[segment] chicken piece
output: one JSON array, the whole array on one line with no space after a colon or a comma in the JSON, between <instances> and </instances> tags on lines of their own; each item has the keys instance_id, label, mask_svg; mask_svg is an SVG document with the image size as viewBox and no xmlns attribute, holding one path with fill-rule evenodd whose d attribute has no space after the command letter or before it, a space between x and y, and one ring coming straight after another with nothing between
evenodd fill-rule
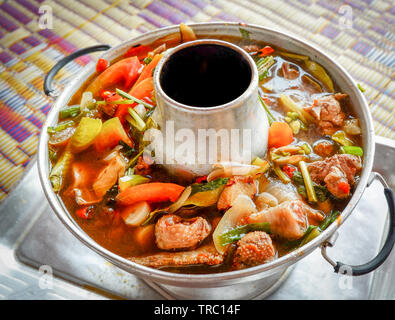
<instances>
[{"instance_id":1,"label":"chicken piece","mask_svg":"<svg viewBox=\"0 0 395 320\"><path fill-rule=\"evenodd\" d=\"M254 266L268 262L274 259L276 255L276 250L273 245L272 241L269 235L262 231L257 231L249 233L240 239L237 243L237 248L234 254L232 269L240 269Z\"/></svg>"},{"instance_id":2,"label":"chicken piece","mask_svg":"<svg viewBox=\"0 0 395 320\"><path fill-rule=\"evenodd\" d=\"M284 61L281 67L282 75L285 79L289 80L293 80L297 78L299 76L299 72L297 69L293 68L291 68L289 63Z\"/></svg>"},{"instance_id":3,"label":"chicken piece","mask_svg":"<svg viewBox=\"0 0 395 320\"><path fill-rule=\"evenodd\" d=\"M212 228L207 220L199 216L191 219L183 219L176 215L170 214L164 216L159 219L155 226L155 231L156 243L159 248L165 250L195 249L211 232Z\"/></svg>"},{"instance_id":4,"label":"chicken piece","mask_svg":"<svg viewBox=\"0 0 395 320\"><path fill-rule=\"evenodd\" d=\"M128 259L132 261L138 263L142 265L156 268L163 267L194 265L198 264L215 265L221 264L224 260L224 255L217 252L217 251L212 243L209 243L198 248L190 251L176 252L162 252L157 254L140 257L133 257Z\"/></svg>"},{"instance_id":5,"label":"chicken piece","mask_svg":"<svg viewBox=\"0 0 395 320\"><path fill-rule=\"evenodd\" d=\"M91 187L94 176L94 170L87 164L83 162L74 162L71 169L72 173L72 183L69 188L65 191L65 195L69 196L74 195L77 205L91 205L97 203L101 201L101 197L99 197L93 192Z\"/></svg>"},{"instance_id":6,"label":"chicken piece","mask_svg":"<svg viewBox=\"0 0 395 320\"><path fill-rule=\"evenodd\" d=\"M323 134L331 135L341 127L344 123L346 117L341 108L339 101L347 97L347 95L338 93L334 95L324 96L316 99L314 105L310 107L305 108L305 110L312 114L315 119L317 120L317 124Z\"/></svg>"},{"instance_id":7,"label":"chicken piece","mask_svg":"<svg viewBox=\"0 0 395 320\"><path fill-rule=\"evenodd\" d=\"M326 140L319 140L313 147L315 153L320 156L324 158L332 156L335 152L335 146L333 142Z\"/></svg>"},{"instance_id":8,"label":"chicken piece","mask_svg":"<svg viewBox=\"0 0 395 320\"><path fill-rule=\"evenodd\" d=\"M93 189L95 193L99 198L103 197L106 193L117 181L118 177L124 175L127 165L127 164L123 158L118 154L111 159L108 163L100 172L96 180L93 184Z\"/></svg>"},{"instance_id":9,"label":"chicken piece","mask_svg":"<svg viewBox=\"0 0 395 320\"><path fill-rule=\"evenodd\" d=\"M308 221L322 221L325 217L318 211L313 209L298 199L292 201L286 201L275 207L272 207L263 211L250 215L247 219L247 223L254 223L269 222L270 224L271 232L275 235L290 240L295 240L301 238L304 234L308 225Z\"/></svg>"},{"instance_id":10,"label":"chicken piece","mask_svg":"<svg viewBox=\"0 0 395 320\"><path fill-rule=\"evenodd\" d=\"M344 172L348 182L352 185L354 185L355 175L361 171L362 166L360 157L354 155L346 154L337 154L333 156L325 159L321 161L316 161L307 166L311 177L314 182L319 184L324 181L325 178L329 173L332 167L336 167Z\"/></svg>"},{"instance_id":11,"label":"chicken piece","mask_svg":"<svg viewBox=\"0 0 395 320\"><path fill-rule=\"evenodd\" d=\"M324 179L325 184L329 192L337 198L340 199L344 199L348 197L350 193L350 191L349 184L344 172L334 165L330 170L328 174ZM342 186L347 186L345 187L340 187Z\"/></svg>"},{"instance_id":12,"label":"chicken piece","mask_svg":"<svg viewBox=\"0 0 395 320\"><path fill-rule=\"evenodd\" d=\"M255 195L257 191L257 187L255 182L252 178L248 177L240 176L235 176L230 179L227 185L221 194L217 203L218 210L225 210L229 209L234 201L239 195L243 194L251 198Z\"/></svg>"}]
</instances>

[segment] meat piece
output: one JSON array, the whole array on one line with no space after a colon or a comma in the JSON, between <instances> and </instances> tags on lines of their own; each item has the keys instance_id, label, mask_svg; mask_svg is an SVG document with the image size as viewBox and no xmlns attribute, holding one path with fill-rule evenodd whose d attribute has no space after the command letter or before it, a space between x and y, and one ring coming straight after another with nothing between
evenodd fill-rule
<instances>
[{"instance_id":1,"label":"meat piece","mask_svg":"<svg viewBox=\"0 0 395 320\"><path fill-rule=\"evenodd\" d=\"M269 235L262 231L257 231L253 232L250 232L237 242L237 248L234 254L233 263L232 267L235 269L240 269L254 266L268 262L274 259L276 255L276 251L274 247L271 239Z\"/></svg>"},{"instance_id":2,"label":"meat piece","mask_svg":"<svg viewBox=\"0 0 395 320\"><path fill-rule=\"evenodd\" d=\"M226 210L231 207L235 199L241 194L246 195L251 198L255 195L257 191L257 187L255 182L252 178L248 177L240 176L235 176L229 180L228 184L225 188L221 194L217 203L218 210Z\"/></svg>"},{"instance_id":3,"label":"meat piece","mask_svg":"<svg viewBox=\"0 0 395 320\"><path fill-rule=\"evenodd\" d=\"M339 129L339 127L343 126L346 117L341 108L339 101L348 96L346 95L338 93L334 95L324 96L316 99L314 105L310 107L305 108L305 110L312 114L317 121L317 125L321 130L322 134L332 134Z\"/></svg>"},{"instance_id":4,"label":"meat piece","mask_svg":"<svg viewBox=\"0 0 395 320\"><path fill-rule=\"evenodd\" d=\"M142 257L138 257L128 258L132 261L138 263L142 265L156 268L168 266L168 267L175 266L182 266L199 264L214 265L221 264L224 259L224 255L218 253L213 244L209 243L198 248L194 250L189 251L177 252L163 252L156 254Z\"/></svg>"},{"instance_id":5,"label":"meat piece","mask_svg":"<svg viewBox=\"0 0 395 320\"><path fill-rule=\"evenodd\" d=\"M345 198L349 195L350 187L355 183L355 175L361 171L362 166L360 157L354 155L344 154L337 154L324 160L311 163L308 167L312 180L318 184L325 183L326 186L329 192L336 197L341 199Z\"/></svg>"},{"instance_id":6,"label":"meat piece","mask_svg":"<svg viewBox=\"0 0 395 320\"><path fill-rule=\"evenodd\" d=\"M241 47L243 48L243 49L249 53L256 52L258 52L260 49L260 47L256 45L246 45Z\"/></svg>"},{"instance_id":7,"label":"meat piece","mask_svg":"<svg viewBox=\"0 0 395 320\"><path fill-rule=\"evenodd\" d=\"M326 140L319 140L314 146L313 148L315 153L320 156L324 158L332 156L335 152L335 146L333 142Z\"/></svg>"},{"instance_id":8,"label":"meat piece","mask_svg":"<svg viewBox=\"0 0 395 320\"><path fill-rule=\"evenodd\" d=\"M95 193L99 197L103 197L106 193L117 181L119 176L122 176L125 172L127 164L123 158L118 154L110 160L106 166L100 172L96 180L93 184L93 189Z\"/></svg>"},{"instance_id":9,"label":"meat piece","mask_svg":"<svg viewBox=\"0 0 395 320\"><path fill-rule=\"evenodd\" d=\"M313 209L298 199L293 201L286 201L275 207L269 208L263 211L250 215L247 219L248 223L254 223L269 222L272 233L282 238L290 240L295 240L301 238L304 234L308 225L307 221L322 221L325 217L318 211Z\"/></svg>"},{"instance_id":10,"label":"meat piece","mask_svg":"<svg viewBox=\"0 0 395 320\"><path fill-rule=\"evenodd\" d=\"M164 216L159 219L155 226L155 231L156 243L159 248L165 250L171 250L192 249L197 247L210 233L212 228L208 221L200 216L189 219L183 219L176 215L170 214Z\"/></svg>"},{"instance_id":11,"label":"meat piece","mask_svg":"<svg viewBox=\"0 0 395 320\"><path fill-rule=\"evenodd\" d=\"M150 166L151 165L146 162L145 162L143 157L141 156L140 156L137 161L137 163L134 169L135 174L141 175L143 176L150 175L150 174L152 170Z\"/></svg>"},{"instance_id":12,"label":"meat piece","mask_svg":"<svg viewBox=\"0 0 395 320\"><path fill-rule=\"evenodd\" d=\"M308 168L310 175L313 181L319 184L324 181L325 178L328 174L331 168L331 167L335 166L339 169L344 172L348 182L352 185L354 182L355 175L361 171L362 166L360 157L354 155L346 154L337 154L333 156L325 159L321 161L316 161L310 164Z\"/></svg>"},{"instance_id":13,"label":"meat piece","mask_svg":"<svg viewBox=\"0 0 395 320\"><path fill-rule=\"evenodd\" d=\"M289 63L284 61L281 67L282 75L285 79L292 80L296 79L299 75L299 71L297 69L293 68L291 68Z\"/></svg>"},{"instance_id":14,"label":"meat piece","mask_svg":"<svg viewBox=\"0 0 395 320\"><path fill-rule=\"evenodd\" d=\"M337 198L342 199L347 198L349 195L349 184L344 172L334 165L330 170L328 174L324 179L325 184L329 192ZM342 185L344 186L348 186L347 188L341 187Z\"/></svg>"}]
</instances>

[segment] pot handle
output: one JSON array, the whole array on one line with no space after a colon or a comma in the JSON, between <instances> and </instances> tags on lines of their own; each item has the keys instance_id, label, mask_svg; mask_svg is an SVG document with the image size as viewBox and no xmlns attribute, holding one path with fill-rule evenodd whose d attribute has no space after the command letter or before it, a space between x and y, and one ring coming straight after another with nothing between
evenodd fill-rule
<instances>
[{"instance_id":1,"label":"pot handle","mask_svg":"<svg viewBox=\"0 0 395 320\"><path fill-rule=\"evenodd\" d=\"M78 50L67 56L63 58L55 64L45 77L43 86L45 94L48 96L55 97L54 93L55 89L53 89L52 84L53 79L60 69L73 60L83 55L98 51L106 51L112 47L108 45L96 45Z\"/></svg>"},{"instance_id":2,"label":"pot handle","mask_svg":"<svg viewBox=\"0 0 395 320\"><path fill-rule=\"evenodd\" d=\"M379 173L373 172L374 176L370 179L370 183L377 177L384 187L384 193L387 200L388 205L389 209L389 229L387 237L383 246L379 253L370 261L362 265L354 266L347 265L341 262L335 262L327 255L326 250L327 247L333 247L334 243L336 239L329 239L322 244L321 249L322 256L334 267L334 272L337 273L350 275L354 276L358 276L367 274L379 267L386 259L390 253L395 243L395 204L394 193L388 185L383 177Z\"/></svg>"}]
</instances>

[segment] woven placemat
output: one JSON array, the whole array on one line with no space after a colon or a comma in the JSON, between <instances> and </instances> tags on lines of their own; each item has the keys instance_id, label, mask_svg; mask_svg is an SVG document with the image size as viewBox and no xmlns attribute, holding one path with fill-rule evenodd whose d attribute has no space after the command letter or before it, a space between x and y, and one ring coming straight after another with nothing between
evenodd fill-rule
<instances>
[{"instance_id":1,"label":"woven placemat","mask_svg":"<svg viewBox=\"0 0 395 320\"><path fill-rule=\"evenodd\" d=\"M374 118L376 134L395 139L395 90L394 74L395 10L392 0L339 1L333 0L303 0L287 1L257 0L253 1L237 0L163 0L159 1L141 0L134 1L78 0L49 1L35 0L0 1L0 201L5 198L36 153L40 130L53 102L42 93L43 77L59 59L78 49L100 43L113 45L142 33L165 26L182 22L234 21L264 25L294 34L311 42L326 52L348 70L364 89ZM59 84L65 83L94 57L85 55L70 64L58 74Z\"/></svg>"}]
</instances>

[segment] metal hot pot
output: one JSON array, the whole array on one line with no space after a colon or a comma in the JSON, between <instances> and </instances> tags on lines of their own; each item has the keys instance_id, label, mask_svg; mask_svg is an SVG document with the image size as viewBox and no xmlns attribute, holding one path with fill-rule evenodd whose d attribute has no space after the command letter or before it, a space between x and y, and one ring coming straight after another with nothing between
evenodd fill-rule
<instances>
[{"instance_id":1,"label":"metal hot pot","mask_svg":"<svg viewBox=\"0 0 395 320\"><path fill-rule=\"evenodd\" d=\"M44 87L45 93L56 99L43 127L39 142L38 159L38 166L41 183L46 196L53 210L62 222L80 241L113 264L137 276L165 287L174 292L176 296L187 298L213 299L252 297L257 291L270 293L280 282L292 265L319 247L323 256L334 268L334 272L356 276L371 272L382 264L389 254L395 242L395 207L393 193L381 175L372 171L375 146L373 124L366 99L346 70L327 55L310 44L297 38L275 30L255 25L243 25L242 28L250 32L250 39L264 41L295 53L306 55L323 66L337 83L343 92L348 94L357 116L360 120L363 133L363 168L360 180L354 193L348 204L337 221L333 223L320 235L307 244L272 262L247 269L229 272L203 275L171 273L139 265L115 254L102 247L90 238L73 219L57 195L53 192L49 179L49 165L47 141L47 127L56 124L59 109L66 105L72 96L95 71L95 64L90 62L57 97L51 87L51 82L54 76L65 64L79 56L95 51L105 51L102 57L110 61L125 53L127 49L136 44L149 44L155 40L178 31L179 26L172 26L156 30L124 42L112 48L107 45L100 45L80 50L63 59L56 64L46 77ZM328 257L325 248L333 246L342 223L351 215L366 187L376 178L383 184L389 208L389 233L379 254L369 262L358 266L347 266ZM198 36L240 36L239 23L219 23L199 23L190 25Z\"/></svg>"}]
</instances>

